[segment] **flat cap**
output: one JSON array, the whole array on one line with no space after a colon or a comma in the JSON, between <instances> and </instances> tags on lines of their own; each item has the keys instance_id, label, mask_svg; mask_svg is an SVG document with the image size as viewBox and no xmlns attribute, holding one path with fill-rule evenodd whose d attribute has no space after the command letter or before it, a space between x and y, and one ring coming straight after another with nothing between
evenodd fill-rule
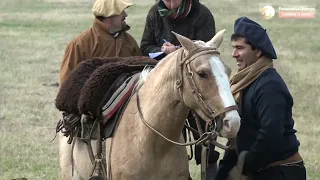
<instances>
[{"instance_id":1,"label":"flat cap","mask_svg":"<svg viewBox=\"0 0 320 180\"><path fill-rule=\"evenodd\" d=\"M96 0L96 1L93 6L92 10L93 14L97 17L98 16L108 17L116 15L120 15L125 9L133 5L133 2L130 0Z\"/></svg>"},{"instance_id":2,"label":"flat cap","mask_svg":"<svg viewBox=\"0 0 320 180\"><path fill-rule=\"evenodd\" d=\"M262 54L269 57L273 59L277 59L277 56L272 43L266 31L261 25L250 19L246 17L241 17L237 19L236 18L234 25L234 32L241 35L247 39L250 43L262 51Z\"/></svg>"}]
</instances>

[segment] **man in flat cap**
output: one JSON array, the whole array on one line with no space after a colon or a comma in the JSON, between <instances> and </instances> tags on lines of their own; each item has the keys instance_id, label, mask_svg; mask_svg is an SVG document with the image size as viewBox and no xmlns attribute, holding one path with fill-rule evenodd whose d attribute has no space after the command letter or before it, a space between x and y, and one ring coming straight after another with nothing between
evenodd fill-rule
<instances>
[{"instance_id":1,"label":"man in flat cap","mask_svg":"<svg viewBox=\"0 0 320 180\"><path fill-rule=\"evenodd\" d=\"M66 49L64 59L63 59L60 71L60 86L66 80L73 69L82 61L95 57L113 57L117 56L121 57L132 56L140 56L142 55L138 46L134 38L126 32L130 27L125 23L125 19L127 16L125 10L133 4L133 3L128 0L97 0L94 4L92 10L95 17L92 27L83 32L77 37L70 42ZM65 137L61 134L59 134L59 139L60 147L64 149L63 151L59 151L60 165L61 175L72 175L68 172L72 167L71 156L72 150L71 145L67 143L67 137ZM70 161L65 161L65 159L70 159Z\"/></svg>"},{"instance_id":2,"label":"man in flat cap","mask_svg":"<svg viewBox=\"0 0 320 180\"><path fill-rule=\"evenodd\" d=\"M257 23L246 17L240 17L235 21L234 28L234 33L231 37L233 51L232 55L235 59L237 64L237 72L231 77L230 82L233 95L239 107L239 111L241 118L241 126L236 139L236 143L232 144L234 148L227 150L223 158L220 162L219 169L215 180L233 180L237 179L268 180L306 180L306 171L303 160L298 151L300 144L295 134L297 131L293 128L294 124L292 113L293 99L284 81L273 66L273 59L277 59L276 53L265 29Z\"/></svg>"},{"instance_id":3,"label":"man in flat cap","mask_svg":"<svg viewBox=\"0 0 320 180\"><path fill-rule=\"evenodd\" d=\"M125 19L127 16L125 10L133 4L130 0L97 0L93 6L92 11L95 18L92 26L70 42L66 49L64 58L62 62L60 73L60 85L66 80L71 71L82 61L95 57L113 57L118 56L122 57L131 56L140 56L141 54L140 50L134 38L126 32L131 28L126 24Z\"/></svg>"}]
</instances>

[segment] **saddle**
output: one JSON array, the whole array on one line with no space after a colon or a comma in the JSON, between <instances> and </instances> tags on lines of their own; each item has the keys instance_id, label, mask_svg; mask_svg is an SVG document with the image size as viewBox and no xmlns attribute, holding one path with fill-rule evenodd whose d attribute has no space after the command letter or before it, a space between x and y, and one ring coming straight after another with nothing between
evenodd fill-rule
<instances>
[{"instance_id":1,"label":"saddle","mask_svg":"<svg viewBox=\"0 0 320 180\"><path fill-rule=\"evenodd\" d=\"M117 115L118 110L120 110L121 106L128 100L129 96L132 91L138 77L133 75L142 71L147 66L155 66L158 61L142 56L136 56L132 57L93 58L82 62L70 73L70 75L61 86L56 98L55 106L62 114L63 118L57 124L56 132L62 131L65 136L69 138L68 143L71 144L73 137L77 136L80 137L81 123L81 116L86 114L86 118L93 124L94 119L98 118L102 119L103 126L109 130L114 130L108 126L115 125L114 119ZM103 134L104 138L108 138L111 134L111 132L107 132ZM132 80L133 77L136 80Z\"/></svg>"}]
</instances>

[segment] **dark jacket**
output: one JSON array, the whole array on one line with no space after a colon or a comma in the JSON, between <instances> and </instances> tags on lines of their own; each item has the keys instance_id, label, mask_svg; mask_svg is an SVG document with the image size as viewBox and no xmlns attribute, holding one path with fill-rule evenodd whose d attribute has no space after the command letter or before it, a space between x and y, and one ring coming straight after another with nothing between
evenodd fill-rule
<instances>
[{"instance_id":1,"label":"dark jacket","mask_svg":"<svg viewBox=\"0 0 320 180\"><path fill-rule=\"evenodd\" d=\"M237 151L229 151L220 162L220 168L216 180L225 180L226 177L229 171L237 162L237 154L247 149L248 153L245 159L243 174L248 175L264 168L271 163L286 159L298 152L298 148L300 144L295 134L296 130L293 128L294 124L292 117L292 113L293 99L284 81L274 68L270 68L264 72L259 78L246 88L243 90L241 109L240 108L241 124L237 137Z\"/></svg>"},{"instance_id":2,"label":"dark jacket","mask_svg":"<svg viewBox=\"0 0 320 180\"><path fill-rule=\"evenodd\" d=\"M157 9L157 4L151 7L147 16L146 21L145 27L140 46L141 51L143 55L147 56L151 52L161 52L161 47L164 43L163 39L165 39L177 46L180 44L176 38L170 31L173 31L188 38L192 40L196 40L209 41L215 34L215 23L214 18L209 9L197 0L193 0L192 8L189 14L184 18L180 20L176 21L166 18L161 17Z\"/></svg>"}]
</instances>

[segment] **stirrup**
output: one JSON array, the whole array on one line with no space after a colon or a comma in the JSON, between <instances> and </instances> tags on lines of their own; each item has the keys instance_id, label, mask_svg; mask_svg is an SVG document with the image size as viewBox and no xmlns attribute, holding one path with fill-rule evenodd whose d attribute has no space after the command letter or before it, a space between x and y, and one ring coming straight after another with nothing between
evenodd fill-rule
<instances>
[{"instance_id":1,"label":"stirrup","mask_svg":"<svg viewBox=\"0 0 320 180\"><path fill-rule=\"evenodd\" d=\"M88 178L90 179L87 180L108 180L106 179L105 179L101 176L103 175L94 175Z\"/></svg>"},{"instance_id":2,"label":"stirrup","mask_svg":"<svg viewBox=\"0 0 320 180\"><path fill-rule=\"evenodd\" d=\"M105 179L100 175L96 175L89 177L89 179L87 180L107 180Z\"/></svg>"},{"instance_id":3,"label":"stirrup","mask_svg":"<svg viewBox=\"0 0 320 180\"><path fill-rule=\"evenodd\" d=\"M106 178L104 178L102 172L101 174L101 170L103 172L105 172L105 170L103 166L102 165L103 162L102 159L96 159L95 162L94 168L92 174L89 178L88 180L109 180Z\"/></svg>"}]
</instances>

